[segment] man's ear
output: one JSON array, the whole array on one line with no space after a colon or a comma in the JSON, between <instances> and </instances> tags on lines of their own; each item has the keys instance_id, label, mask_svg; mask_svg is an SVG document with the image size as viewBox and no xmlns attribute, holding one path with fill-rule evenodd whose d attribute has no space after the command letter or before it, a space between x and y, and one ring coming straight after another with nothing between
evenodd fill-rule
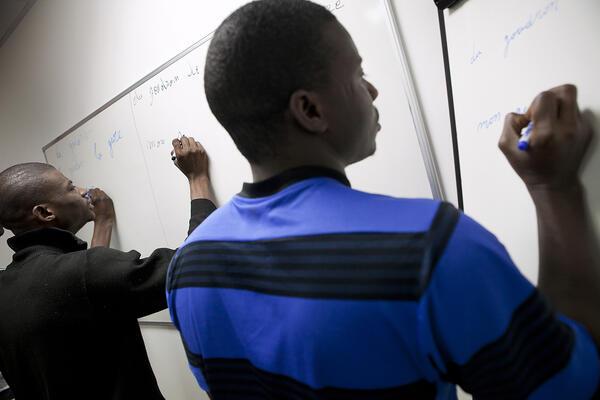
<instances>
[{"instance_id":1,"label":"man's ear","mask_svg":"<svg viewBox=\"0 0 600 400\"><path fill-rule=\"evenodd\" d=\"M323 108L320 97L317 93L304 90L297 90L290 95L289 108L290 112L293 118L301 127L310 132L319 134L325 132L328 126L327 121L323 112Z\"/></svg>"},{"instance_id":2,"label":"man's ear","mask_svg":"<svg viewBox=\"0 0 600 400\"><path fill-rule=\"evenodd\" d=\"M54 213L48 208L47 204L43 204L39 205L33 206L32 213L36 219L40 222L47 223L55 220L56 217Z\"/></svg>"}]
</instances>

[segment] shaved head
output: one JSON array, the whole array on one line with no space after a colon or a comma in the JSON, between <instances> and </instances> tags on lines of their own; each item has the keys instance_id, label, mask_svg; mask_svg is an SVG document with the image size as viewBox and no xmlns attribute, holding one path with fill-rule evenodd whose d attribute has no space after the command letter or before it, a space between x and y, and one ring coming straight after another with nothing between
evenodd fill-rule
<instances>
[{"instance_id":1,"label":"shaved head","mask_svg":"<svg viewBox=\"0 0 600 400\"><path fill-rule=\"evenodd\" d=\"M9 229L13 231L20 230L23 226L31 217L31 211L35 205L47 202L52 194L51 188L48 184L47 173L56 170L52 165L42 163L33 162L29 163L18 164L7 169L0 173L0 226Z\"/></svg>"}]
</instances>

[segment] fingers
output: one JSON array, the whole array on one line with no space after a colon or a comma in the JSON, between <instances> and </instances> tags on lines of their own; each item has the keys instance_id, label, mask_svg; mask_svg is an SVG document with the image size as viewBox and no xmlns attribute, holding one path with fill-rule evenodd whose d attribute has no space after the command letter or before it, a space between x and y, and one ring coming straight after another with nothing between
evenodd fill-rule
<instances>
[{"instance_id":1,"label":"fingers","mask_svg":"<svg viewBox=\"0 0 600 400\"><path fill-rule=\"evenodd\" d=\"M577 87L571 84L565 84L541 93L535 98L528 111L527 115L534 123L530 142L532 146L544 146L556 132L556 128L559 124L573 127L581 117L577 101ZM563 133L572 133L572 129L567 129Z\"/></svg>"},{"instance_id":2,"label":"fingers","mask_svg":"<svg viewBox=\"0 0 600 400\"><path fill-rule=\"evenodd\" d=\"M552 89L549 91L555 94L559 102L559 112L558 119L567 124L575 124L580 115L580 114L577 102L577 87L571 84L567 84Z\"/></svg>"},{"instance_id":3,"label":"fingers","mask_svg":"<svg viewBox=\"0 0 600 400\"><path fill-rule=\"evenodd\" d=\"M181 149L185 152L189 152L192 147L194 143L194 142L193 138L185 137L187 136L182 136L180 140L181 142Z\"/></svg>"},{"instance_id":4,"label":"fingers","mask_svg":"<svg viewBox=\"0 0 600 400\"><path fill-rule=\"evenodd\" d=\"M593 126L599 126L595 123L597 123L596 117L592 111L586 108L581 115L581 121L583 126L584 138L584 144L587 148L595 135Z\"/></svg>"},{"instance_id":5,"label":"fingers","mask_svg":"<svg viewBox=\"0 0 600 400\"><path fill-rule=\"evenodd\" d=\"M177 165L177 160L175 159L182 156L184 145L183 141L188 138L184 136L179 139L180 138L176 138L172 140L173 149L171 152L172 160L174 154L176 158L173 160L176 165Z\"/></svg>"},{"instance_id":6,"label":"fingers","mask_svg":"<svg viewBox=\"0 0 600 400\"><path fill-rule=\"evenodd\" d=\"M184 135L179 139L176 138L172 140L173 149L170 154L173 155L179 156L185 153L196 150L202 152L206 152L204 148L201 143L197 141L192 137L188 137Z\"/></svg>"},{"instance_id":7,"label":"fingers","mask_svg":"<svg viewBox=\"0 0 600 400\"><path fill-rule=\"evenodd\" d=\"M536 96L528 111L531 116L531 121L533 121L533 126L531 134L530 143L531 147L544 147L551 139L553 134L554 128L557 124L560 104L558 96L553 91L545 91Z\"/></svg>"},{"instance_id":8,"label":"fingers","mask_svg":"<svg viewBox=\"0 0 600 400\"><path fill-rule=\"evenodd\" d=\"M205 149L200 142L196 141L192 138L189 138L194 142L194 146L197 151L203 154L206 154L206 150Z\"/></svg>"},{"instance_id":9,"label":"fingers","mask_svg":"<svg viewBox=\"0 0 600 400\"><path fill-rule=\"evenodd\" d=\"M498 145L504 154L506 154L517 148L518 141L521 136L521 132L530 122L529 118L525 115L514 113L510 113L506 115L503 130Z\"/></svg>"},{"instance_id":10,"label":"fingers","mask_svg":"<svg viewBox=\"0 0 600 400\"><path fill-rule=\"evenodd\" d=\"M180 139L172 139L173 149L171 152L171 157L175 165L181 170L188 170L191 165L193 165L189 163L200 162L204 169L208 168L204 165L208 163L208 156L206 151L202 144L191 137L182 136ZM188 166L184 166L185 163Z\"/></svg>"},{"instance_id":11,"label":"fingers","mask_svg":"<svg viewBox=\"0 0 600 400\"><path fill-rule=\"evenodd\" d=\"M109 198L107 194L103 191L102 190L97 188L92 188L94 189L91 189L87 192L90 196L93 205L94 204L97 203L96 202L104 200Z\"/></svg>"}]
</instances>

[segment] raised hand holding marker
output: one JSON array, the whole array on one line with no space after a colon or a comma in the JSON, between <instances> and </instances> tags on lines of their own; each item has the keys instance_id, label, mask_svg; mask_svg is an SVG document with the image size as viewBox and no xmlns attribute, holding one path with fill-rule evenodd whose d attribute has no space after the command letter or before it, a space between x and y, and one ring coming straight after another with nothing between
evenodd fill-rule
<instances>
[{"instance_id":1,"label":"raised hand holding marker","mask_svg":"<svg viewBox=\"0 0 600 400\"><path fill-rule=\"evenodd\" d=\"M530 134L532 129L533 124L532 120L524 129L524 131L521 135L521 137L518 142L517 146L519 150L525 151L529 149Z\"/></svg>"}]
</instances>

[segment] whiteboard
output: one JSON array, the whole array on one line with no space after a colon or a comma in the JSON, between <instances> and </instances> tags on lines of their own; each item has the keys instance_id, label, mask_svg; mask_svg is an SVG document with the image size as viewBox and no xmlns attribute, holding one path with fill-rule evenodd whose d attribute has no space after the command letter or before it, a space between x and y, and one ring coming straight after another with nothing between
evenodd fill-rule
<instances>
[{"instance_id":1,"label":"whiteboard","mask_svg":"<svg viewBox=\"0 0 600 400\"><path fill-rule=\"evenodd\" d=\"M237 150L232 140L211 113L204 95L203 74L205 56L212 33L223 19L224 15L207 28L207 34L193 46L128 89L44 148L45 158L79 186L103 188L115 202L116 220L112 246L126 251L135 249L146 255L158 247L177 247L185 240L189 215L189 190L186 179L174 166L170 158L171 139L180 135L192 136L204 144L210 159L210 174L217 204L222 204L241 190L242 183L252 181L249 165ZM363 66L368 78L379 89L379 96L375 103L379 110L382 129L378 134L376 155L347 169L347 175L355 188L372 192L405 197L433 197L403 84L401 60L398 55L391 21L387 13L385 1L336 0L319 2L331 10L351 34L364 61ZM170 322L168 313L164 311L145 320ZM90 225L79 234L84 239L90 241L92 230ZM233 10L242 2L225 2Z\"/></svg>"},{"instance_id":2,"label":"whiteboard","mask_svg":"<svg viewBox=\"0 0 600 400\"><path fill-rule=\"evenodd\" d=\"M500 1L466 0L460 6L445 12L451 75L453 89L465 211L494 233L505 245L519 268L531 281L536 282L538 273L537 228L535 209L523 183L512 169L497 146L506 112L524 112L538 92L566 83L573 83L578 86L580 107L600 116L600 96L599 88L600 54L598 50L600 4L599 0L506 0ZM600 227L600 185L596 176L600 170L600 152L595 140L583 170L583 178L596 227ZM600 134L600 127L596 123L595 130Z\"/></svg>"}]
</instances>

